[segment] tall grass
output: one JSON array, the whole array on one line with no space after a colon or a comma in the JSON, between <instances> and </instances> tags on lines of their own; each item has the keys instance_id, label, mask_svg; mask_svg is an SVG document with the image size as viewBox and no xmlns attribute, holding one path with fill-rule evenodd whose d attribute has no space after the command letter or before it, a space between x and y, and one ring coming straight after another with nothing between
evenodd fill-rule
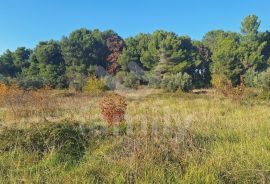
<instances>
[{"instance_id":1,"label":"tall grass","mask_svg":"<svg viewBox=\"0 0 270 184\"><path fill-rule=\"evenodd\" d=\"M0 183L270 183L270 112L269 102L260 103L254 100L249 102L236 103L232 100L215 95L201 94L183 94L157 93L147 96L141 91L137 91L127 96L128 104L124 123L108 127L100 115L99 102L101 98L79 94L74 96L54 95L58 105L54 114L46 113L47 122L36 122L31 116L27 117L27 121L21 122L19 127L10 122L7 126L5 118L0 119L2 126L0 136ZM1 113L5 112L7 108L1 108Z\"/></svg>"}]
</instances>

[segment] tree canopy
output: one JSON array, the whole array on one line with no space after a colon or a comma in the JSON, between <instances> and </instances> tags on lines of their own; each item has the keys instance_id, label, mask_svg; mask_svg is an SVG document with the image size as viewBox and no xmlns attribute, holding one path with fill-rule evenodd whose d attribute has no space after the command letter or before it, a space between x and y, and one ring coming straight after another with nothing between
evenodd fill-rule
<instances>
[{"instance_id":1,"label":"tree canopy","mask_svg":"<svg viewBox=\"0 0 270 184\"><path fill-rule=\"evenodd\" d=\"M115 32L111 30L101 31L97 29L93 30L83 28L73 31L69 36L64 36L61 40L57 41L52 40L40 42L33 50L22 47L17 48L14 52L8 50L0 56L0 72L1 78L8 78L17 81L27 87L38 83L41 86L47 85L53 88L65 88L75 83L83 83L87 77L95 74L96 70L103 71L103 76L107 74L113 77L122 72L127 73L122 76L131 77L137 77L136 83L146 84L150 84L152 79L157 82L161 82L164 78L163 84L170 79L177 81L181 79L190 79L192 88L205 87L209 87L212 75L221 75L232 81L233 85L239 84L242 75L246 78L246 84L251 86L256 77L263 75L259 73L269 70L270 58L270 35L269 31L259 32L260 20L256 15L249 15L241 22L239 33L220 30L214 30L207 32L201 41L197 40L193 40L187 36L180 36L175 33L162 30L158 30L150 34L141 33L124 39Z\"/></svg>"}]
</instances>

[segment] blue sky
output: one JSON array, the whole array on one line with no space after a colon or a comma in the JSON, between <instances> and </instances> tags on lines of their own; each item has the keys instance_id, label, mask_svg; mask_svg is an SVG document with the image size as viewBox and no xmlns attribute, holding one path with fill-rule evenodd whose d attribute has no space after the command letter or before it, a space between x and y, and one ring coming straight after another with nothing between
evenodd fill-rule
<instances>
[{"instance_id":1,"label":"blue sky","mask_svg":"<svg viewBox=\"0 0 270 184\"><path fill-rule=\"evenodd\" d=\"M169 31L173 31L180 35L188 35L194 39L201 39L204 34L209 30L220 29L235 31L239 31L241 21L246 15L255 14L259 16L262 22L260 30L264 31L270 29L270 14L269 10L270 4L270 0L165 0L75 0L0 0L0 54L7 49L13 50L19 46L24 46L32 48L40 41L51 39L59 40L62 36L67 35L74 30L83 27L91 29L97 28L101 30L112 29L116 31L120 36L125 37L135 35L140 32L148 33L158 29L163 29Z\"/></svg>"}]
</instances>

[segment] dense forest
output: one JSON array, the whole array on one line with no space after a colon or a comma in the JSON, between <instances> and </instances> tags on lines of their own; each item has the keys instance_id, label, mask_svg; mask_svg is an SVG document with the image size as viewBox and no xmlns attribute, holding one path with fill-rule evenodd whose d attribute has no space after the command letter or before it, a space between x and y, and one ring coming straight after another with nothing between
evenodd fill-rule
<instances>
[{"instance_id":1,"label":"dense forest","mask_svg":"<svg viewBox=\"0 0 270 184\"><path fill-rule=\"evenodd\" d=\"M259 88L269 90L270 86L270 32L259 32L260 20L256 15L249 15L242 22L240 28L240 33L217 30L210 31L203 37L201 41L193 40L187 36L179 36L172 32L158 30L150 34L141 33L135 36L124 39L120 37L117 33L111 30L106 31L82 29L76 30L66 37L64 37L59 41L50 40L40 42L33 50L22 47L17 48L14 52L8 50L0 56L0 81L7 84L14 83L25 89L32 88L39 88L45 86L49 86L52 88L67 88L72 87L80 90L89 77L94 75L107 81L120 81L120 83L128 87L135 87L139 85L147 85L158 88L163 88L172 91L180 90L187 91L191 89L210 87L217 79L228 80L235 86L243 82L246 86Z\"/></svg>"}]
</instances>

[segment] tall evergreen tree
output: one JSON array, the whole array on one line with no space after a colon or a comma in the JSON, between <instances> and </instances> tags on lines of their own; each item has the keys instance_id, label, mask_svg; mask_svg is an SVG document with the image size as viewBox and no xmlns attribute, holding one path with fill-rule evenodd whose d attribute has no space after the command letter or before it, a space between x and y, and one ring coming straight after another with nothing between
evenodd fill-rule
<instances>
[{"instance_id":1,"label":"tall evergreen tree","mask_svg":"<svg viewBox=\"0 0 270 184\"><path fill-rule=\"evenodd\" d=\"M41 78L43 82L44 85L47 85L54 88L57 87L57 88L61 88L66 86L65 67L65 62L62 56L60 46L58 42L51 40L47 42L40 42L36 48L35 48L33 53L30 59L30 67L25 70L24 71L24 77L27 78L32 78L33 76L37 78Z\"/></svg>"},{"instance_id":2,"label":"tall evergreen tree","mask_svg":"<svg viewBox=\"0 0 270 184\"><path fill-rule=\"evenodd\" d=\"M241 30L242 34L241 41L242 64L243 64L246 71L248 70L261 71L265 70L267 66L263 56L262 53L267 43L266 41L262 40L260 40L259 33L258 29L260 25L260 21L257 16L253 15L250 15L245 18L241 24Z\"/></svg>"},{"instance_id":3,"label":"tall evergreen tree","mask_svg":"<svg viewBox=\"0 0 270 184\"><path fill-rule=\"evenodd\" d=\"M16 68L14 64L14 62L13 53L9 50L7 50L7 51L3 53L3 54L0 58L0 72L3 76L10 77L15 77L16 75Z\"/></svg>"},{"instance_id":4,"label":"tall evergreen tree","mask_svg":"<svg viewBox=\"0 0 270 184\"><path fill-rule=\"evenodd\" d=\"M237 34L231 34L225 38L221 37L218 37L215 48L213 51L212 58L211 70L212 74L221 75L223 75L227 77L227 79L231 80L234 85L238 84L240 81L240 77L243 73L243 66L241 62L240 42L239 37Z\"/></svg>"},{"instance_id":5,"label":"tall evergreen tree","mask_svg":"<svg viewBox=\"0 0 270 184\"><path fill-rule=\"evenodd\" d=\"M102 37L102 33L97 30L92 31L85 29L80 29L71 33L69 37L64 37L61 42L62 54L66 63L67 69L67 77L71 80L79 74L85 75L89 75L89 74L94 72L97 65L100 65L106 68L106 59L107 51L106 44Z\"/></svg>"}]
</instances>

